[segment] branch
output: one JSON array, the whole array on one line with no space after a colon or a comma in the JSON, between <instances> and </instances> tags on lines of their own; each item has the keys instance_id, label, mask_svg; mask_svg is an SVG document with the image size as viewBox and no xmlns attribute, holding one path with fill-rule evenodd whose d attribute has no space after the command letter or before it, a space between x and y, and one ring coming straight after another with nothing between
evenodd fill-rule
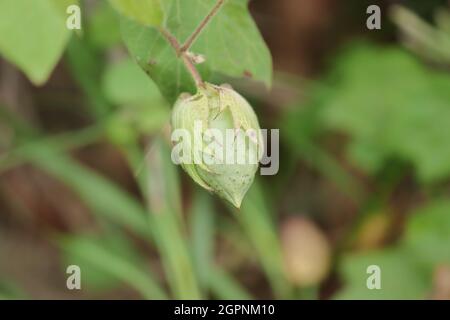
<instances>
[{"instance_id":1,"label":"branch","mask_svg":"<svg viewBox=\"0 0 450 320\"><path fill-rule=\"evenodd\" d=\"M200 34L210 21L218 12L226 0L218 0L216 4L212 9L209 14L205 17L196 29L180 48L180 52L185 52L189 50L189 49L198 37Z\"/></svg>"},{"instance_id":2,"label":"branch","mask_svg":"<svg viewBox=\"0 0 450 320\"><path fill-rule=\"evenodd\" d=\"M191 58L187 53L189 49L198 37L202 31L208 24L211 20L218 12L225 2L227 0L218 0L215 5L209 13L202 21L196 29L183 45L181 45L175 36L170 33L167 29L163 28L159 28L160 33L161 33L175 50L178 56L182 59L184 64L194 80L197 87L203 87L204 83Z\"/></svg>"},{"instance_id":3,"label":"branch","mask_svg":"<svg viewBox=\"0 0 450 320\"><path fill-rule=\"evenodd\" d=\"M184 53L182 53L181 56L184 63L187 69L190 73L195 82L196 86L199 87L204 87L204 83L199 73L191 59L191 58Z\"/></svg>"},{"instance_id":4,"label":"branch","mask_svg":"<svg viewBox=\"0 0 450 320\"><path fill-rule=\"evenodd\" d=\"M175 50L177 54L178 55L179 55L181 51L180 49L180 45L176 37L173 35L166 29L162 27L160 27L159 30L160 32L166 39Z\"/></svg>"},{"instance_id":5,"label":"branch","mask_svg":"<svg viewBox=\"0 0 450 320\"><path fill-rule=\"evenodd\" d=\"M190 57L186 54L188 53L182 51L180 44L175 36L170 33L167 29L163 28L159 28L160 33L161 33L175 50L177 55L182 59L185 66L191 75L197 87L203 87L204 83L199 73Z\"/></svg>"}]
</instances>

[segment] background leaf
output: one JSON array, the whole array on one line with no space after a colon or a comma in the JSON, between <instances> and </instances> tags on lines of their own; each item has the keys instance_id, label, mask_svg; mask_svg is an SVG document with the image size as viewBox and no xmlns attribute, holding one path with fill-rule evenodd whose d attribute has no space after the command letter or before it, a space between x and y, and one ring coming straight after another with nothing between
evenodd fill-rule
<instances>
[{"instance_id":1,"label":"background leaf","mask_svg":"<svg viewBox=\"0 0 450 320\"><path fill-rule=\"evenodd\" d=\"M436 201L417 210L408 222L405 237L405 242L408 248L412 249L414 253L420 261L425 262L428 267L432 269L440 264L450 264L450 200L436 200Z\"/></svg>"},{"instance_id":2,"label":"background leaf","mask_svg":"<svg viewBox=\"0 0 450 320\"><path fill-rule=\"evenodd\" d=\"M0 0L0 54L21 69L34 84L43 84L48 78L51 72L60 58L71 33L66 27L66 20L68 16L65 11L68 6L72 4L77 4L78 0L64 0L60 1L52 0Z\"/></svg>"},{"instance_id":3,"label":"background leaf","mask_svg":"<svg viewBox=\"0 0 450 320\"><path fill-rule=\"evenodd\" d=\"M148 78L142 70L130 59L125 59L113 64L109 65L105 71L103 77L102 86L106 97L114 103L120 105L153 104L157 103L161 104L161 97L157 87L155 85L152 80Z\"/></svg>"},{"instance_id":4,"label":"background leaf","mask_svg":"<svg viewBox=\"0 0 450 320\"><path fill-rule=\"evenodd\" d=\"M119 16L115 10L105 1L100 1L93 10L95 10L88 18L86 22L87 27L85 29L88 40L94 47L101 49L107 49L121 43L120 23Z\"/></svg>"},{"instance_id":5,"label":"background leaf","mask_svg":"<svg viewBox=\"0 0 450 320\"><path fill-rule=\"evenodd\" d=\"M324 122L327 127L348 133L353 138L348 147L349 157L361 167L372 173L378 172L390 158L395 158L414 164L419 179L425 182L434 182L450 175L450 108L448 102L450 98L450 79L443 74L425 69L414 57L399 49L380 48L359 45L352 48L339 59L331 77L334 90L328 97L323 115Z\"/></svg>"},{"instance_id":6,"label":"background leaf","mask_svg":"<svg viewBox=\"0 0 450 320\"><path fill-rule=\"evenodd\" d=\"M342 263L341 268L342 273L347 285L335 298L340 299L424 299L429 288L428 281L419 268L411 259L406 251L396 248L390 250L386 249L381 251L350 255L347 256ZM366 282L370 274L367 273L367 268L371 265L376 265L380 267L381 271L381 289L368 289Z\"/></svg>"},{"instance_id":7,"label":"background leaf","mask_svg":"<svg viewBox=\"0 0 450 320\"><path fill-rule=\"evenodd\" d=\"M397 245L389 249L348 255L343 260L340 268L346 284L343 290L335 298L342 299L425 299L432 291L433 273L440 266L444 266L450 264L450 237L448 233L450 226L450 200L436 200L435 201L416 210L407 224L404 236ZM378 265L381 270L381 289L368 289L365 282L369 276L366 271L369 265Z\"/></svg>"},{"instance_id":8,"label":"background leaf","mask_svg":"<svg viewBox=\"0 0 450 320\"><path fill-rule=\"evenodd\" d=\"M119 13L140 23L147 26L156 26L161 24L163 20L163 14L162 9L160 4L160 0L108 0L111 4Z\"/></svg>"},{"instance_id":9,"label":"background leaf","mask_svg":"<svg viewBox=\"0 0 450 320\"><path fill-rule=\"evenodd\" d=\"M109 136L112 141L120 143L125 143L130 142L141 134L149 134L158 130L169 120L170 110L153 81L147 77L143 71L130 59L125 59L114 64L109 65L105 70L102 81L102 86L105 97L112 103L119 106L118 110L111 117L108 121L107 127Z\"/></svg>"}]
</instances>

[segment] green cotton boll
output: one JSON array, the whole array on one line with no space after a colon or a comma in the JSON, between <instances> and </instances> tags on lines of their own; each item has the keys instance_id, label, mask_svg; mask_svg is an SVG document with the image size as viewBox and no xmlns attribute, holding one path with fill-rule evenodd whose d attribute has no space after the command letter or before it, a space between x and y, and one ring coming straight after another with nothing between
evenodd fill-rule
<instances>
[{"instance_id":1,"label":"green cotton boll","mask_svg":"<svg viewBox=\"0 0 450 320\"><path fill-rule=\"evenodd\" d=\"M235 207L239 208L246 193L252 184L263 150L263 141L257 117L249 103L239 94L227 85L219 86L205 83L204 87L200 87L195 95L182 94L175 104L172 115L172 140L178 143L173 149L172 158L177 160L194 181L204 188L231 202Z\"/></svg>"}]
</instances>

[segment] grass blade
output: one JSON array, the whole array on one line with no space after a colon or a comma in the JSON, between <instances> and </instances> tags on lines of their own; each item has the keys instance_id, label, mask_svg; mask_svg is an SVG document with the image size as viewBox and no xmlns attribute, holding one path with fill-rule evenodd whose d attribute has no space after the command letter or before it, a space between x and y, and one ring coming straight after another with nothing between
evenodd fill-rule
<instances>
[{"instance_id":1,"label":"grass blade","mask_svg":"<svg viewBox=\"0 0 450 320\"><path fill-rule=\"evenodd\" d=\"M92 266L130 285L148 299L167 299L167 295L151 276L149 271L141 268L109 250L104 246L101 239L96 240L81 236L75 236L77 237L67 238L60 242L64 251L69 254L76 260L78 258L88 262Z\"/></svg>"},{"instance_id":2,"label":"grass blade","mask_svg":"<svg viewBox=\"0 0 450 320\"><path fill-rule=\"evenodd\" d=\"M249 238L254 247L276 297L279 298L288 298L291 294L292 290L284 275L281 250L276 231L274 227L275 223L271 220L270 213L264 200L263 190L256 180L247 195L240 212L236 212L236 216L242 226L244 232Z\"/></svg>"},{"instance_id":3,"label":"grass blade","mask_svg":"<svg viewBox=\"0 0 450 320\"><path fill-rule=\"evenodd\" d=\"M178 179L176 168L170 158L170 151L168 147L162 139L158 138L154 142L150 151L146 158L147 162L148 175L148 199L151 210L150 220L154 227L156 241L163 263L169 283L174 294L177 299L199 299L201 296L188 246L186 237L181 222L181 211Z\"/></svg>"},{"instance_id":4,"label":"grass blade","mask_svg":"<svg viewBox=\"0 0 450 320\"><path fill-rule=\"evenodd\" d=\"M20 150L20 157L26 160L59 179L70 187L97 213L119 224L127 227L143 237L148 237L149 233L149 226L146 216L146 211L144 207L140 205L138 201L115 185L92 170L84 167L69 157L54 150L51 146L42 143L38 145L31 145Z\"/></svg>"}]
</instances>

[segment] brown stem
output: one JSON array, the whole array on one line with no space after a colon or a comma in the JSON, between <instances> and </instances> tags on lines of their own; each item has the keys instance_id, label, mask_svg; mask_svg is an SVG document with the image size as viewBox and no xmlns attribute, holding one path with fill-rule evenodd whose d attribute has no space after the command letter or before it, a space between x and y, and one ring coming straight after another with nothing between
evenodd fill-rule
<instances>
[{"instance_id":1,"label":"brown stem","mask_svg":"<svg viewBox=\"0 0 450 320\"><path fill-rule=\"evenodd\" d=\"M161 33L175 50L178 56L179 55L180 55L181 50L180 49L180 45L176 37L173 35L166 29L162 27L160 28L159 29L160 33Z\"/></svg>"},{"instance_id":2,"label":"brown stem","mask_svg":"<svg viewBox=\"0 0 450 320\"><path fill-rule=\"evenodd\" d=\"M181 50L180 45L180 44L175 36L170 33L167 29L163 28L159 28L160 33L162 34L174 49L179 57L182 59L185 66L188 71L191 75L197 87L203 87L204 83L199 73L191 59L186 53Z\"/></svg>"},{"instance_id":3,"label":"brown stem","mask_svg":"<svg viewBox=\"0 0 450 320\"><path fill-rule=\"evenodd\" d=\"M222 6L225 2L225 0L218 0L216 4L209 13L202 21L196 29L180 48L180 52L185 52L189 49L200 34L210 21L218 12Z\"/></svg>"},{"instance_id":4,"label":"brown stem","mask_svg":"<svg viewBox=\"0 0 450 320\"><path fill-rule=\"evenodd\" d=\"M190 73L195 82L196 86L199 87L204 87L204 83L201 77L201 76L195 66L190 57L189 57L184 53L182 53L181 56L186 68Z\"/></svg>"}]
</instances>

